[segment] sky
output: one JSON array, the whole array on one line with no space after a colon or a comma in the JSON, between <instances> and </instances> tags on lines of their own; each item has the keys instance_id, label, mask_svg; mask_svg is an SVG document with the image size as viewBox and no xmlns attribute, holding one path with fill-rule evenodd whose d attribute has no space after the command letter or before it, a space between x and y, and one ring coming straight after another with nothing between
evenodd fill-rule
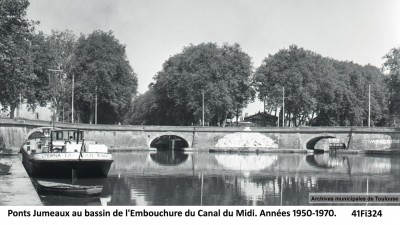
<instances>
[{"instance_id":1,"label":"sky","mask_svg":"<svg viewBox=\"0 0 400 225\"><path fill-rule=\"evenodd\" d=\"M181 52L184 46L206 42L240 44L242 50L252 57L254 69L260 66L264 58L294 44L303 48L334 59L351 61L363 65L370 64L381 68L384 61L382 57L395 47L400 47L400 1L396 0L30 0L27 18L40 21L37 29L48 34L53 30L70 30L76 34L89 34L95 30L113 31L114 35L122 44L126 45L127 57L139 80L138 93L144 93L156 73L162 69L162 64L171 56ZM264 110L260 102L251 103L243 112L251 114Z\"/></svg>"}]
</instances>

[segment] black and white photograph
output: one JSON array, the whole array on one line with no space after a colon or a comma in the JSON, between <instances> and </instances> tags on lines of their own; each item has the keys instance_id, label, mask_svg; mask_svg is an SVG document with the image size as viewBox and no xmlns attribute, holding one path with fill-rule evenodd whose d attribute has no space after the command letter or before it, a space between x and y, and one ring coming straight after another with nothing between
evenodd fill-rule
<instances>
[{"instance_id":1,"label":"black and white photograph","mask_svg":"<svg viewBox=\"0 0 400 225\"><path fill-rule=\"evenodd\" d=\"M41 206L48 211L51 206L166 206L170 207L183 206L230 206L245 207L268 206L306 206L313 210L317 206L400 206L400 0L96 0L0 0L0 206L13 216L7 206ZM197 216L219 216L216 211L200 210ZM245 211L247 216L260 216L260 211ZM326 211L328 217L335 212ZM354 212L359 216L364 212Z\"/></svg>"}]
</instances>

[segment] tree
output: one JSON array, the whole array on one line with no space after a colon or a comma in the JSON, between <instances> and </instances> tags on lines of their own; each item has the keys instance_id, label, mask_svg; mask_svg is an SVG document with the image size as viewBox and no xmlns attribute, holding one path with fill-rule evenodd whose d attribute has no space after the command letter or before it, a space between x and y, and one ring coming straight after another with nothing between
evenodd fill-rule
<instances>
[{"instance_id":1,"label":"tree","mask_svg":"<svg viewBox=\"0 0 400 225\"><path fill-rule=\"evenodd\" d=\"M83 35L78 39L73 59L73 66L71 71L75 76L75 94L80 121L93 123L95 118L95 101L97 97L99 115L98 120L99 123L114 123L122 121L126 113L137 90L137 77L129 63L126 56L125 46L121 44L114 36L112 32L104 32L97 30L87 36Z\"/></svg>"},{"instance_id":2,"label":"tree","mask_svg":"<svg viewBox=\"0 0 400 225\"><path fill-rule=\"evenodd\" d=\"M70 31L58 31L52 30L51 35L44 35L41 31L33 37L33 49L34 72L37 78L35 82L31 84L35 87L36 100L42 104L51 103L52 107L55 111L57 116L57 120L62 117L65 111L67 111L63 117L69 118L71 106L71 86L72 79L71 72L72 60L75 49L76 41L75 35Z\"/></svg>"},{"instance_id":3,"label":"tree","mask_svg":"<svg viewBox=\"0 0 400 225\"><path fill-rule=\"evenodd\" d=\"M133 101L132 105L129 110L124 121L124 123L128 124L143 125L141 124L148 125L156 125L157 123L155 119L154 118L158 117L156 101L154 91L152 85L150 85L148 90L145 93L135 97Z\"/></svg>"},{"instance_id":4,"label":"tree","mask_svg":"<svg viewBox=\"0 0 400 225\"><path fill-rule=\"evenodd\" d=\"M276 111L279 111L278 107L282 107L283 87L285 92L285 117L287 122L293 122L296 127L299 122L303 123L309 115L313 113L316 109L317 76L319 68L316 66L320 59L315 53L305 50L296 46L290 46L289 49L280 50L277 54L271 55L264 60L262 65L257 69L254 78L254 82L256 89L259 93L260 100L267 99L268 103L276 107Z\"/></svg>"},{"instance_id":5,"label":"tree","mask_svg":"<svg viewBox=\"0 0 400 225\"><path fill-rule=\"evenodd\" d=\"M383 126L386 122L387 118L386 85L384 81L384 76L378 68L370 65L362 66L349 62L342 62L330 59L326 59L333 65L333 69L325 78L329 80L330 85L330 89L327 88L322 91L326 93L330 90L334 92L333 98L329 101L321 97L326 95L320 92L318 103L320 107L325 110L319 112L319 116L318 120L321 125L337 125L344 126L348 125L359 126L368 126L368 89L371 88L371 124Z\"/></svg>"},{"instance_id":6,"label":"tree","mask_svg":"<svg viewBox=\"0 0 400 225\"><path fill-rule=\"evenodd\" d=\"M385 61L383 67L388 73L387 81L388 89L388 104L390 114L392 117L396 117L400 116L400 47L396 48L394 48L389 51L389 53L384 56Z\"/></svg>"},{"instance_id":7,"label":"tree","mask_svg":"<svg viewBox=\"0 0 400 225\"><path fill-rule=\"evenodd\" d=\"M12 118L16 109L20 102L20 98L27 99L31 102L34 102L34 90L29 84L35 81L36 77L33 71L32 48L32 41L35 22L26 19L26 10L30 3L26 0L0 0L0 103L5 107L10 107L10 117Z\"/></svg>"},{"instance_id":8,"label":"tree","mask_svg":"<svg viewBox=\"0 0 400 225\"><path fill-rule=\"evenodd\" d=\"M157 107L159 114L157 123L169 125L183 125L200 124L202 117L202 97L204 92L205 106L205 121L214 124L219 124L223 125L228 117L232 117L239 110L246 106L249 100L254 97L254 91L251 87L251 82L252 66L250 57L242 51L238 44L230 45L225 44L224 46L220 47L213 43L203 43L198 45L191 45L184 48L182 52L169 58L164 64L162 70L155 77L154 91Z\"/></svg>"},{"instance_id":9,"label":"tree","mask_svg":"<svg viewBox=\"0 0 400 225\"><path fill-rule=\"evenodd\" d=\"M292 122L295 127L312 121L313 125L326 126L345 126L349 125L356 126L368 125L368 87L371 86L371 117L373 125L385 125L387 118L386 101L384 76L377 68L370 65L362 66L349 62L343 62L323 57L313 52L305 50L296 46L290 46L289 49L284 49L273 55L268 56L257 70L254 79L255 86L259 94L259 99L268 99L268 103L273 105L278 112L282 101L282 88L285 87L285 117L289 127Z\"/></svg>"},{"instance_id":10,"label":"tree","mask_svg":"<svg viewBox=\"0 0 400 225\"><path fill-rule=\"evenodd\" d=\"M70 31L58 31L52 30L51 35L47 36L46 41L51 59L50 64L46 65L48 66L46 72L49 73L50 80L49 93L52 95L49 97L53 98L52 102L56 111L58 118L62 118L63 121L67 115L64 113L67 107L68 113L68 117L71 113L71 98L72 76L71 71L72 63L72 59L74 54L76 43L76 38L74 34ZM53 69L53 72L49 71L49 69ZM55 72L54 70L60 70L59 72Z\"/></svg>"}]
</instances>

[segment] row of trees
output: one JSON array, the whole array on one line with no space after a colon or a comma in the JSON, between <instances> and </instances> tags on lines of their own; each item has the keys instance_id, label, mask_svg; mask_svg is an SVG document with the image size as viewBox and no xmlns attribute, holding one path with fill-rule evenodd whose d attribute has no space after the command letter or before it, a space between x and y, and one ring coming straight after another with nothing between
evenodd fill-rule
<instances>
[{"instance_id":1,"label":"row of trees","mask_svg":"<svg viewBox=\"0 0 400 225\"><path fill-rule=\"evenodd\" d=\"M170 57L163 65L162 70L156 74L146 93L136 96L137 88L137 77L127 59L125 48L114 36L112 32L95 31L88 35L75 36L71 31L53 31L49 36L35 30L37 22L26 19L26 10L29 5L28 0L0 0L0 102L4 109L10 109L12 115L22 99L32 108L50 103L55 111L59 121L72 121L72 114L77 122L94 123L95 109L99 110L98 123L114 123L122 121L129 124L188 125L206 123L224 125L228 118L238 117L250 101L254 100L257 91L259 100L266 102L266 111L285 119L286 125L298 126L303 124L353 126L368 125L368 91L370 86L371 94L371 112L372 124L377 126L390 125L395 117L400 115L400 58L400 48L394 48L385 57L384 69L389 75L385 76L380 69L370 65L362 66L353 63L334 60L295 46L291 46L265 58L262 65L254 70L250 56L243 51L238 44L218 46L214 43L204 43L185 47L182 52ZM285 112L282 116L282 93L285 88ZM74 92L74 115L72 111L72 92ZM203 122L203 101L205 101Z\"/></svg>"},{"instance_id":2,"label":"row of trees","mask_svg":"<svg viewBox=\"0 0 400 225\"><path fill-rule=\"evenodd\" d=\"M376 125L383 125L387 122L388 110L385 76L378 68L370 65L362 66L349 62L343 62L323 57L313 52L305 50L296 46L290 46L289 49L284 49L264 59L263 63L256 71L254 78L255 87L259 93L259 98L267 101L273 110L280 113L282 119L282 89L285 88L285 118L290 126L291 122L295 126L311 121L315 124L327 126L362 126L368 124L369 87L371 91L371 122Z\"/></svg>"},{"instance_id":3,"label":"row of trees","mask_svg":"<svg viewBox=\"0 0 400 225\"><path fill-rule=\"evenodd\" d=\"M26 10L29 5L28 0L1 0L0 13L0 102L4 110L9 109L11 118L22 98L33 109L38 105L43 106L50 102L57 115L57 119L61 121L72 121L72 91L74 91L74 117L75 121L90 123L94 122L95 103L97 99L99 113L98 123L113 123L122 121L132 102L133 97L137 91L137 77L127 59L125 48L114 36L112 32L95 31L88 35L82 35L78 38L70 31L53 31L49 36L35 30L36 22L26 19Z\"/></svg>"},{"instance_id":4,"label":"row of trees","mask_svg":"<svg viewBox=\"0 0 400 225\"><path fill-rule=\"evenodd\" d=\"M387 83L388 97L387 95L388 102L389 114L393 117L400 117L400 47L396 48L393 48L388 54L384 56L385 62L383 68L388 74L387 79Z\"/></svg>"},{"instance_id":5,"label":"row of trees","mask_svg":"<svg viewBox=\"0 0 400 225\"><path fill-rule=\"evenodd\" d=\"M376 126L392 125L395 117L399 115L400 109L400 98L399 49L393 49L385 57L384 69L389 72L389 76L385 76L382 70L370 65L363 66L350 62L345 62L323 57L318 54L293 45L265 58L261 66L253 72L250 57L240 49L240 45L230 45L226 44L220 47L212 43L203 43L196 46L192 45L184 48L182 52L169 58L164 64L162 70L154 77L155 83L151 84L148 91L144 94L137 97L127 119L127 123L140 124L187 125L201 123L203 92L206 103L205 108L205 121L214 124L224 124L227 118L232 118L239 115L242 110L255 96L258 91L258 98L266 103L266 112L279 116L281 125L283 115L287 126L311 125L328 126L368 126L368 109L370 103L371 109L371 125ZM285 114L282 113L283 89L285 93Z\"/></svg>"}]
</instances>

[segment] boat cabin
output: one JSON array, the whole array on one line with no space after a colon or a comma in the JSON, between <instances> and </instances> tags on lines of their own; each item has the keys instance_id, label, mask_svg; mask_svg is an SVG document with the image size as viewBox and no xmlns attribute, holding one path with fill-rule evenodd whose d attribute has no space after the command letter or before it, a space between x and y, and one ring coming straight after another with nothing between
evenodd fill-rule
<instances>
[{"instance_id":1,"label":"boat cabin","mask_svg":"<svg viewBox=\"0 0 400 225\"><path fill-rule=\"evenodd\" d=\"M76 129L61 129L57 130L51 130L50 141L51 145L50 147L50 151L63 152L77 152L81 151L81 148L84 141L84 132L80 130Z\"/></svg>"},{"instance_id":2,"label":"boat cabin","mask_svg":"<svg viewBox=\"0 0 400 225\"><path fill-rule=\"evenodd\" d=\"M82 141L84 137L83 135L83 131L78 130L74 129L66 130L68 129L63 129L61 130L53 130L51 133L52 142L53 141L62 141L71 143L72 142L78 143Z\"/></svg>"}]
</instances>

